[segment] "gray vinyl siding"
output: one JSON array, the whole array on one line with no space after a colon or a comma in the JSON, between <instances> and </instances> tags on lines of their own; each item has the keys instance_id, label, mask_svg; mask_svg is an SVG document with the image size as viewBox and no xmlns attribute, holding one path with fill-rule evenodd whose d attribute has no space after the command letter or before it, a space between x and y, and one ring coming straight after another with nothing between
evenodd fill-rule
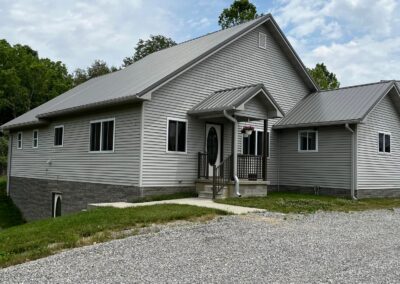
<instances>
[{"instance_id":1,"label":"gray vinyl siding","mask_svg":"<svg viewBox=\"0 0 400 284\"><path fill-rule=\"evenodd\" d=\"M200 120L186 115L188 111L215 91L223 89L252 84L263 83L286 113L302 98L310 92L292 65L264 26L260 26L181 75L153 93L151 101L145 103L144 115L145 119L142 170L142 183L143 187L154 186L180 186L193 185L197 175L197 152L204 151L205 137L205 120ZM168 117L188 120L187 147L187 153L166 153L166 142L167 136L166 125ZM229 126L224 126L224 155L230 152L230 140L231 133ZM258 32L267 33L267 50L258 47ZM271 139L271 153L275 152L276 146L276 139ZM271 170L271 178L276 181L276 171ZM276 157L275 153L270 160L272 164L276 164Z\"/></svg>"},{"instance_id":2,"label":"gray vinyl siding","mask_svg":"<svg viewBox=\"0 0 400 284\"><path fill-rule=\"evenodd\" d=\"M23 149L17 149L17 133L13 133L13 144L11 176L18 177L85 182L90 182L121 185L138 185L139 174L140 122L141 107L138 105L129 107L110 110L105 112L71 118L52 122L49 126L38 128L39 132L39 145L37 149L32 148L32 141L33 129L23 131ZM89 141L90 121L110 118L115 118L115 142L114 152L89 153ZM64 125L64 147L54 147L54 127L58 125ZM51 161L50 166L46 161Z\"/></svg>"},{"instance_id":3,"label":"gray vinyl siding","mask_svg":"<svg viewBox=\"0 0 400 284\"><path fill-rule=\"evenodd\" d=\"M358 169L357 188L361 196L365 190L374 190L396 188L400 189L400 122L399 115L389 95L382 99L382 100L369 115L365 124L360 124L358 128ZM378 153L378 132L386 132L391 133L391 153Z\"/></svg>"},{"instance_id":4,"label":"gray vinyl siding","mask_svg":"<svg viewBox=\"0 0 400 284\"><path fill-rule=\"evenodd\" d=\"M318 152L298 152L298 129L294 129L280 130L279 139L280 151L279 172L279 185L311 187L316 186L340 189L349 189L351 186L351 146L352 141L350 132L346 130L344 126L334 126L330 127L322 127L318 128Z\"/></svg>"},{"instance_id":5,"label":"gray vinyl siding","mask_svg":"<svg viewBox=\"0 0 400 284\"><path fill-rule=\"evenodd\" d=\"M245 104L245 110L237 112L237 115L246 117L254 117L264 119L268 118L267 117L267 112L265 108L265 104L261 98L260 96L255 97Z\"/></svg>"}]
</instances>

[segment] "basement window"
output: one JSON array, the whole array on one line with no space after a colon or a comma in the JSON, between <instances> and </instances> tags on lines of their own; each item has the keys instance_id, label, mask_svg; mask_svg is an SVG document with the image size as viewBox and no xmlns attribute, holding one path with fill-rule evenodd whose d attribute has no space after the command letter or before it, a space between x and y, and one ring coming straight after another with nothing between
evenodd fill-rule
<instances>
[{"instance_id":1,"label":"basement window","mask_svg":"<svg viewBox=\"0 0 400 284\"><path fill-rule=\"evenodd\" d=\"M17 137L17 149L22 149L23 141L22 139L23 135L22 137L22 132L18 132Z\"/></svg>"},{"instance_id":2,"label":"basement window","mask_svg":"<svg viewBox=\"0 0 400 284\"><path fill-rule=\"evenodd\" d=\"M391 135L390 133L386 133L380 132L378 135L378 140L379 138L378 145L378 151L381 153L390 153L391 151Z\"/></svg>"},{"instance_id":3,"label":"basement window","mask_svg":"<svg viewBox=\"0 0 400 284\"><path fill-rule=\"evenodd\" d=\"M105 120L92 121L90 124L90 152L114 152L114 143L115 129L114 125L115 123L115 119L109 119Z\"/></svg>"},{"instance_id":4,"label":"basement window","mask_svg":"<svg viewBox=\"0 0 400 284\"><path fill-rule=\"evenodd\" d=\"M168 124L167 143L167 152L176 152L185 153L186 151L186 140L187 126L187 122L186 120L176 119L172 119L168 118L167 120Z\"/></svg>"},{"instance_id":5,"label":"basement window","mask_svg":"<svg viewBox=\"0 0 400 284\"><path fill-rule=\"evenodd\" d=\"M64 130L64 126L60 125L62 126L58 126L54 127L54 146L57 147L63 147L63 140Z\"/></svg>"},{"instance_id":6,"label":"basement window","mask_svg":"<svg viewBox=\"0 0 400 284\"><path fill-rule=\"evenodd\" d=\"M266 49L267 39L267 38L266 34L260 32L259 35L259 47L263 49Z\"/></svg>"},{"instance_id":7,"label":"basement window","mask_svg":"<svg viewBox=\"0 0 400 284\"><path fill-rule=\"evenodd\" d=\"M34 130L33 132L32 143L32 147L34 148L38 148L39 134L38 130Z\"/></svg>"},{"instance_id":8,"label":"basement window","mask_svg":"<svg viewBox=\"0 0 400 284\"><path fill-rule=\"evenodd\" d=\"M298 151L301 152L318 152L318 132L314 130L302 130L304 131L299 131L298 136Z\"/></svg>"}]
</instances>

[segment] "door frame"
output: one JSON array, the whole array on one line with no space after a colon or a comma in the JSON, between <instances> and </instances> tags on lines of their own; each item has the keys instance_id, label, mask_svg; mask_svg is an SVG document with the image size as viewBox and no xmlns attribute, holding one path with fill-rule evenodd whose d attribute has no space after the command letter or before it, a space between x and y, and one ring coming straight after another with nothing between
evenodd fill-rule
<instances>
[{"instance_id":1,"label":"door frame","mask_svg":"<svg viewBox=\"0 0 400 284\"><path fill-rule=\"evenodd\" d=\"M206 121L204 125L204 148L206 153L207 141L207 124L211 124L218 125L221 127L221 149L220 161L218 162L222 162L224 159L224 125L223 123L219 123L208 121Z\"/></svg>"}]
</instances>

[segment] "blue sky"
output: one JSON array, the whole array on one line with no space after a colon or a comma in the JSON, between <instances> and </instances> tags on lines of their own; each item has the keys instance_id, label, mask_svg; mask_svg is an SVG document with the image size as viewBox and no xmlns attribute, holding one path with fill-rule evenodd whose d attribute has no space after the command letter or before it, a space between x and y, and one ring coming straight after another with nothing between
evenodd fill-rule
<instances>
[{"instance_id":1,"label":"blue sky","mask_svg":"<svg viewBox=\"0 0 400 284\"><path fill-rule=\"evenodd\" d=\"M84 68L89 65L96 59L101 59L115 66L121 65L123 57L133 55L133 50L139 38L145 39L151 34L164 34L179 42L219 29L217 21L222 9L230 5L232 0L129 0L65 1L43 0L19 1L0 0L0 38L4 38L13 44L18 43L27 44L39 52L40 56L63 61L71 72L76 68ZM250 1L255 4L259 13L271 12L306 65L312 67L318 62L324 62L330 70L336 73L343 86L378 81L382 79L400 79L400 0L285 0L263 1Z\"/></svg>"}]
</instances>

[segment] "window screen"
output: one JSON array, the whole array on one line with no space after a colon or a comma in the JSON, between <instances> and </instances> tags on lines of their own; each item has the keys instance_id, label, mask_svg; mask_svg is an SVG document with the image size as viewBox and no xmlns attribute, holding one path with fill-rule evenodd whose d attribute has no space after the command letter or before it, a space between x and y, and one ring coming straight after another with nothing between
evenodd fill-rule
<instances>
[{"instance_id":1,"label":"window screen","mask_svg":"<svg viewBox=\"0 0 400 284\"><path fill-rule=\"evenodd\" d=\"M54 136L54 146L63 146L63 132L64 128L62 127L55 127Z\"/></svg>"},{"instance_id":2,"label":"window screen","mask_svg":"<svg viewBox=\"0 0 400 284\"><path fill-rule=\"evenodd\" d=\"M186 122L182 121L170 120L168 122L168 151L185 152L186 150Z\"/></svg>"}]
</instances>

